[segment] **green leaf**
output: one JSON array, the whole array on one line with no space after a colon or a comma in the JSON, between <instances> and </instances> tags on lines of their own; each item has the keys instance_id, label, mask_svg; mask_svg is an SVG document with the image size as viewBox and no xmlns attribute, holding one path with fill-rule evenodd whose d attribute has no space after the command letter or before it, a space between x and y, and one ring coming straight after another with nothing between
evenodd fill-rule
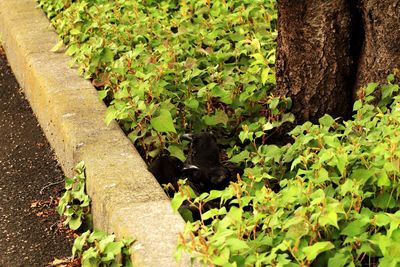
<instances>
[{"instance_id":1,"label":"green leaf","mask_svg":"<svg viewBox=\"0 0 400 267\"><path fill-rule=\"evenodd\" d=\"M395 208L397 204L396 200L393 197L389 192L385 191L382 193L378 193L372 201L373 205L378 208L384 209L391 208Z\"/></svg>"},{"instance_id":2,"label":"green leaf","mask_svg":"<svg viewBox=\"0 0 400 267\"><path fill-rule=\"evenodd\" d=\"M362 220L356 220L349 223L347 225L341 232L341 235L346 235L344 236L352 237L357 236L365 232L365 226L369 223L369 219L366 219Z\"/></svg>"},{"instance_id":3,"label":"green leaf","mask_svg":"<svg viewBox=\"0 0 400 267\"><path fill-rule=\"evenodd\" d=\"M75 239L72 249L72 256L75 257L75 255L78 251L78 255L80 255L82 251L84 246L86 243L86 241L90 234L90 230L88 230L81 235Z\"/></svg>"},{"instance_id":4,"label":"green leaf","mask_svg":"<svg viewBox=\"0 0 400 267\"><path fill-rule=\"evenodd\" d=\"M318 175L317 179L318 183L323 183L328 180L329 180L329 175L328 171L324 168L321 168L320 170L319 168Z\"/></svg>"},{"instance_id":5,"label":"green leaf","mask_svg":"<svg viewBox=\"0 0 400 267\"><path fill-rule=\"evenodd\" d=\"M124 246L123 242L121 241L117 241L119 242L111 242L107 244L106 245L103 252L105 254L111 254L113 259L115 256L121 254L121 251Z\"/></svg>"},{"instance_id":6,"label":"green leaf","mask_svg":"<svg viewBox=\"0 0 400 267\"><path fill-rule=\"evenodd\" d=\"M369 83L366 88L365 91L366 96L367 96L373 93L375 90L379 85L378 83Z\"/></svg>"},{"instance_id":7,"label":"green leaf","mask_svg":"<svg viewBox=\"0 0 400 267\"><path fill-rule=\"evenodd\" d=\"M335 122L335 121L330 115L326 114L324 116L319 119L319 123L323 126L327 127L331 127Z\"/></svg>"},{"instance_id":8,"label":"green leaf","mask_svg":"<svg viewBox=\"0 0 400 267\"><path fill-rule=\"evenodd\" d=\"M191 98L192 99L189 99L184 102L186 104L184 105L194 110L197 110L199 106L199 101L195 99Z\"/></svg>"},{"instance_id":9,"label":"green leaf","mask_svg":"<svg viewBox=\"0 0 400 267\"><path fill-rule=\"evenodd\" d=\"M345 153L341 154L337 154L336 156L337 160L337 167L341 175L344 175L346 169L347 161L348 163L348 158L347 154L343 154Z\"/></svg>"},{"instance_id":10,"label":"green leaf","mask_svg":"<svg viewBox=\"0 0 400 267\"><path fill-rule=\"evenodd\" d=\"M229 263L230 252L229 248L225 247L219 253L219 255L216 255L211 258L211 259L214 265L215 264L221 266L225 266L225 264Z\"/></svg>"},{"instance_id":11,"label":"green leaf","mask_svg":"<svg viewBox=\"0 0 400 267\"><path fill-rule=\"evenodd\" d=\"M317 256L323 252L333 249L335 247L332 243L328 241L323 241L325 242L318 242L312 245L313 246L308 246L303 248L302 251L306 256L307 260L310 261L314 260Z\"/></svg>"},{"instance_id":12,"label":"green leaf","mask_svg":"<svg viewBox=\"0 0 400 267\"><path fill-rule=\"evenodd\" d=\"M274 125L272 123L268 122L265 124L264 124L262 129L264 130L262 131L268 131L274 128Z\"/></svg>"},{"instance_id":13,"label":"green leaf","mask_svg":"<svg viewBox=\"0 0 400 267\"><path fill-rule=\"evenodd\" d=\"M182 149L182 148L179 147L175 145L169 145L167 149L169 151L170 155L176 157L182 161L185 161L186 158Z\"/></svg>"},{"instance_id":14,"label":"green leaf","mask_svg":"<svg viewBox=\"0 0 400 267\"><path fill-rule=\"evenodd\" d=\"M229 120L229 119L226 113L222 110L216 110L214 114L210 115L207 115L203 117L204 122L206 125L213 126L220 124L226 125Z\"/></svg>"},{"instance_id":15,"label":"green leaf","mask_svg":"<svg viewBox=\"0 0 400 267\"><path fill-rule=\"evenodd\" d=\"M297 216L296 216L286 221L288 222L283 225L283 229L288 229L286 234L286 238L292 239L295 240L300 240L300 238L308 234L309 230L310 231L305 222L303 217Z\"/></svg>"},{"instance_id":16,"label":"green leaf","mask_svg":"<svg viewBox=\"0 0 400 267\"><path fill-rule=\"evenodd\" d=\"M380 213L375 215L375 222L378 227L386 226L386 225L390 224L391 220L391 219L387 214L383 213Z\"/></svg>"},{"instance_id":17,"label":"green leaf","mask_svg":"<svg viewBox=\"0 0 400 267\"><path fill-rule=\"evenodd\" d=\"M238 252L242 250L246 250L249 249L249 246L246 241L240 239L234 238L227 238L229 239L225 240L225 244L230 247L231 252L237 253Z\"/></svg>"},{"instance_id":18,"label":"green leaf","mask_svg":"<svg viewBox=\"0 0 400 267\"><path fill-rule=\"evenodd\" d=\"M184 220L185 221L194 222L193 215L189 208L181 208L183 207L179 208L178 210L180 214Z\"/></svg>"},{"instance_id":19,"label":"green leaf","mask_svg":"<svg viewBox=\"0 0 400 267\"><path fill-rule=\"evenodd\" d=\"M115 119L116 119L118 111L117 111L113 105L110 105L107 109L106 111L105 118L104 120L106 125L108 126L111 122L112 121Z\"/></svg>"},{"instance_id":20,"label":"green leaf","mask_svg":"<svg viewBox=\"0 0 400 267\"><path fill-rule=\"evenodd\" d=\"M112 62L114 58L114 54L112 50L108 48L103 48L102 52L100 53L101 61L106 63L111 62Z\"/></svg>"},{"instance_id":21,"label":"green leaf","mask_svg":"<svg viewBox=\"0 0 400 267\"><path fill-rule=\"evenodd\" d=\"M76 230L82 225L82 221L80 216L76 216L75 218L75 216L71 218L68 225L69 225L69 226L72 230Z\"/></svg>"},{"instance_id":22,"label":"green leaf","mask_svg":"<svg viewBox=\"0 0 400 267\"><path fill-rule=\"evenodd\" d=\"M321 215L319 219L319 222L321 226L331 225L339 229L338 222L337 223L338 219L337 213L335 210L331 209L326 213Z\"/></svg>"},{"instance_id":23,"label":"green leaf","mask_svg":"<svg viewBox=\"0 0 400 267\"><path fill-rule=\"evenodd\" d=\"M351 173L350 178L356 181L357 181L362 184L366 183L375 173L375 170L371 169L356 169Z\"/></svg>"},{"instance_id":24,"label":"green leaf","mask_svg":"<svg viewBox=\"0 0 400 267\"><path fill-rule=\"evenodd\" d=\"M391 182L385 170L380 171L377 175L378 176L377 179L377 185L380 187L384 187L384 186L388 187L391 186Z\"/></svg>"},{"instance_id":25,"label":"green leaf","mask_svg":"<svg viewBox=\"0 0 400 267\"><path fill-rule=\"evenodd\" d=\"M62 39L58 41L56 45L54 45L50 51L53 52L57 52L63 47L63 43L64 44Z\"/></svg>"},{"instance_id":26,"label":"green leaf","mask_svg":"<svg viewBox=\"0 0 400 267\"><path fill-rule=\"evenodd\" d=\"M241 152L240 153L235 155L230 159L229 160L230 162L235 163L239 163L244 162L248 160L250 155L249 151L245 150Z\"/></svg>"},{"instance_id":27,"label":"green leaf","mask_svg":"<svg viewBox=\"0 0 400 267\"><path fill-rule=\"evenodd\" d=\"M385 256L379 259L379 267L395 267L399 266L400 260L398 257Z\"/></svg>"},{"instance_id":28,"label":"green leaf","mask_svg":"<svg viewBox=\"0 0 400 267\"><path fill-rule=\"evenodd\" d=\"M92 247L89 248L83 252L82 257L82 263L81 261L82 267L96 267L100 266L100 260L98 256L98 253L96 249Z\"/></svg>"},{"instance_id":29,"label":"green leaf","mask_svg":"<svg viewBox=\"0 0 400 267\"><path fill-rule=\"evenodd\" d=\"M350 256L346 253L335 253L333 257L329 258L328 263L328 267L342 267L346 265L349 261L350 260Z\"/></svg>"},{"instance_id":30,"label":"green leaf","mask_svg":"<svg viewBox=\"0 0 400 267\"><path fill-rule=\"evenodd\" d=\"M93 231L90 235L88 239L88 242L92 243L96 240L100 240L106 237L107 235L108 234L104 232L96 229L96 230Z\"/></svg>"},{"instance_id":31,"label":"green leaf","mask_svg":"<svg viewBox=\"0 0 400 267\"><path fill-rule=\"evenodd\" d=\"M357 100L356 102L355 100L353 107L353 111L355 111L359 110L362 106L363 105L361 100Z\"/></svg>"},{"instance_id":32,"label":"green leaf","mask_svg":"<svg viewBox=\"0 0 400 267\"><path fill-rule=\"evenodd\" d=\"M267 81L269 77L269 75L270 69L268 68L264 68L261 73L261 81L264 86Z\"/></svg>"},{"instance_id":33,"label":"green leaf","mask_svg":"<svg viewBox=\"0 0 400 267\"><path fill-rule=\"evenodd\" d=\"M81 34L81 31L79 29L73 28L72 30L71 28L70 34L73 35L77 35Z\"/></svg>"},{"instance_id":34,"label":"green leaf","mask_svg":"<svg viewBox=\"0 0 400 267\"><path fill-rule=\"evenodd\" d=\"M213 97L219 97L221 101L222 102L229 105L230 104L232 104L232 100L231 97L230 92L222 89L218 86L216 86L212 88L211 93Z\"/></svg>"},{"instance_id":35,"label":"green leaf","mask_svg":"<svg viewBox=\"0 0 400 267\"><path fill-rule=\"evenodd\" d=\"M152 119L151 119L150 123L153 128L158 132L162 133L163 132L171 132L176 133L176 130L174 126L173 120L171 114L168 110L164 109L162 109L160 110L160 114L159 116Z\"/></svg>"},{"instance_id":36,"label":"green leaf","mask_svg":"<svg viewBox=\"0 0 400 267\"><path fill-rule=\"evenodd\" d=\"M185 195L180 192L176 192L174 196L171 201L171 205L172 209L176 212L180 208L182 204L187 198Z\"/></svg>"},{"instance_id":37,"label":"green leaf","mask_svg":"<svg viewBox=\"0 0 400 267\"><path fill-rule=\"evenodd\" d=\"M203 220L207 220L214 217L218 215L218 209L214 208L215 209L211 209L203 213L201 217Z\"/></svg>"},{"instance_id":38,"label":"green leaf","mask_svg":"<svg viewBox=\"0 0 400 267\"><path fill-rule=\"evenodd\" d=\"M228 218L232 221L235 222L240 222L242 219L243 210L234 206L232 206L229 211L227 215L225 216Z\"/></svg>"},{"instance_id":39,"label":"green leaf","mask_svg":"<svg viewBox=\"0 0 400 267\"><path fill-rule=\"evenodd\" d=\"M101 253L104 253L105 249L109 244L113 243L115 239L115 235L108 235L106 236L100 240L98 244L98 248Z\"/></svg>"}]
</instances>

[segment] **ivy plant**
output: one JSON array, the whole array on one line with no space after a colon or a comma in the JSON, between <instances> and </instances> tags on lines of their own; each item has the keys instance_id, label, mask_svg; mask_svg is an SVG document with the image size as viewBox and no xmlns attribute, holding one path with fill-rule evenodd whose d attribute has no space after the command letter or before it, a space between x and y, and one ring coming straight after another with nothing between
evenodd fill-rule
<instances>
[{"instance_id":1,"label":"ivy plant","mask_svg":"<svg viewBox=\"0 0 400 267\"><path fill-rule=\"evenodd\" d=\"M90 222L90 200L89 196L85 193L85 169L84 162L82 161L77 164L75 169L76 175L71 178L65 177L65 192L60 199L56 210L59 214L65 218L64 225L68 225L70 229L75 230L81 227L84 221Z\"/></svg>"},{"instance_id":2,"label":"ivy plant","mask_svg":"<svg viewBox=\"0 0 400 267\"><path fill-rule=\"evenodd\" d=\"M51 19L53 25L67 47L66 53L72 57L71 65L76 66L83 77L90 79L99 90L99 96L109 104L105 118L106 124L116 118L145 158L151 159L166 149L171 155L183 158L184 145L178 137L184 132L211 130L216 133L221 143L232 144L237 141L229 137L238 134L243 123L257 127L258 133L266 138L272 129L294 118L286 111L291 107L288 99L276 97L270 93L275 86L275 50L277 33L276 26L277 19L276 0L218 1L170 0L166 1L100 0L91 1L51 0L38 0L39 4Z\"/></svg>"},{"instance_id":3,"label":"ivy plant","mask_svg":"<svg viewBox=\"0 0 400 267\"><path fill-rule=\"evenodd\" d=\"M128 267L132 266L129 247L134 241L130 239L123 239L119 241L115 241L115 235L109 235L99 230L91 230L90 198L85 192L85 166L83 160L76 165L75 169L76 175L72 178L65 177L65 187L66 191L61 198L56 209L59 214L64 217L64 225L67 225L70 229L75 230L82 229L83 223L86 223L87 231L83 233L75 239L72 249L72 258L67 261L73 263L77 255L80 259L81 266L85 267L100 266L104 267L108 266L113 267L121 266Z\"/></svg>"},{"instance_id":4,"label":"ivy plant","mask_svg":"<svg viewBox=\"0 0 400 267\"><path fill-rule=\"evenodd\" d=\"M129 267L133 266L131 261L129 248L133 241L125 239L118 241L115 240L115 235L110 235L98 230L93 231L88 230L75 239L72 250L72 257L78 256L81 257L81 267L104 267L108 266L112 267L116 267L120 266Z\"/></svg>"},{"instance_id":5,"label":"ivy plant","mask_svg":"<svg viewBox=\"0 0 400 267\"><path fill-rule=\"evenodd\" d=\"M327 115L319 119L319 124L306 123L298 126L290 132L294 142L281 147L273 145L249 145L245 151L232 155L231 160L245 164L246 168L243 177L223 191L213 191L196 196L184 185L171 201L176 210L185 200L200 213L201 220L186 223L185 233L181 235L178 256L184 251L190 252L196 260L205 265L229 266L396 266L400 264L399 244L400 224L400 137L399 133L400 117L399 77L390 74L386 85L370 84L361 92L359 100L354 103L354 119L342 122ZM242 134L242 141L251 141L255 133L246 128ZM205 209L207 202L219 199L220 205L212 209ZM379 100L374 100L376 92L381 92Z\"/></svg>"}]
</instances>

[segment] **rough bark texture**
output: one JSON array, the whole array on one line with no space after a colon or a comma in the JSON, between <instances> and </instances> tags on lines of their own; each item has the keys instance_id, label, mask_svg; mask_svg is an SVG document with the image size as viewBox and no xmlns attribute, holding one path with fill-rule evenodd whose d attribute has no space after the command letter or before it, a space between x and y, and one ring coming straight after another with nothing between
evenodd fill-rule
<instances>
[{"instance_id":1,"label":"rough bark texture","mask_svg":"<svg viewBox=\"0 0 400 267\"><path fill-rule=\"evenodd\" d=\"M358 70L355 86L356 90L370 82L385 82L388 74L396 67L400 67L400 0L361 0L359 6L362 16L362 20L364 28L365 36L359 61Z\"/></svg>"},{"instance_id":2,"label":"rough bark texture","mask_svg":"<svg viewBox=\"0 0 400 267\"><path fill-rule=\"evenodd\" d=\"M349 0L280 0L278 4L279 17L278 28L279 33L276 65L277 71L277 91L279 95L286 95L293 99L293 112L296 116L298 124L308 120L315 121L324 114L328 113L334 116L346 116L351 112L352 94L351 89L354 82L354 61L351 55L352 46L351 41L351 5Z\"/></svg>"}]
</instances>

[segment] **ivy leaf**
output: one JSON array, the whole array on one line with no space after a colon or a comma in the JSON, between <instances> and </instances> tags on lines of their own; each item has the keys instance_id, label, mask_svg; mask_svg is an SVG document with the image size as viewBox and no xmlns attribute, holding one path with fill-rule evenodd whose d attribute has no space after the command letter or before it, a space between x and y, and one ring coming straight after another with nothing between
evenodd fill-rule
<instances>
[{"instance_id":1,"label":"ivy leaf","mask_svg":"<svg viewBox=\"0 0 400 267\"><path fill-rule=\"evenodd\" d=\"M356 220L352 222L351 222L341 231L341 235L344 235L349 237L353 237L359 235L365 231L365 226L368 224L369 220L367 219L359 219L361 220Z\"/></svg>"},{"instance_id":2,"label":"ivy leaf","mask_svg":"<svg viewBox=\"0 0 400 267\"><path fill-rule=\"evenodd\" d=\"M199 106L199 101L195 100L197 99L190 98L192 99L189 99L184 102L185 106L189 107L190 109L197 110Z\"/></svg>"},{"instance_id":3,"label":"ivy leaf","mask_svg":"<svg viewBox=\"0 0 400 267\"><path fill-rule=\"evenodd\" d=\"M111 242L105 245L105 247L103 253L106 254L110 254L112 255L112 259L115 258L116 255L121 254L121 249L123 248L124 244L120 241L118 242Z\"/></svg>"},{"instance_id":4,"label":"ivy leaf","mask_svg":"<svg viewBox=\"0 0 400 267\"><path fill-rule=\"evenodd\" d=\"M323 126L327 127L331 127L335 122L335 121L330 115L326 114L324 116L319 119L319 123Z\"/></svg>"},{"instance_id":5,"label":"ivy leaf","mask_svg":"<svg viewBox=\"0 0 400 267\"><path fill-rule=\"evenodd\" d=\"M182 207L178 209L179 211L179 213L185 221L194 222L193 215L189 208L182 208Z\"/></svg>"},{"instance_id":6,"label":"ivy leaf","mask_svg":"<svg viewBox=\"0 0 400 267\"><path fill-rule=\"evenodd\" d=\"M367 89L366 87L365 92L366 96L367 96L373 93L378 86L380 84L376 83L370 83L367 85Z\"/></svg>"},{"instance_id":7,"label":"ivy leaf","mask_svg":"<svg viewBox=\"0 0 400 267\"><path fill-rule=\"evenodd\" d=\"M261 74L261 81L264 86L267 81L269 77L269 75L270 69L268 68L264 68Z\"/></svg>"},{"instance_id":8,"label":"ivy leaf","mask_svg":"<svg viewBox=\"0 0 400 267\"><path fill-rule=\"evenodd\" d=\"M396 206L396 201L393 197L392 194L386 191L385 191L382 193L377 195L372 201L373 205L378 208L384 209L391 208L395 208Z\"/></svg>"},{"instance_id":9,"label":"ivy leaf","mask_svg":"<svg viewBox=\"0 0 400 267\"><path fill-rule=\"evenodd\" d=\"M63 41L62 39L58 41L56 45L54 45L50 51L53 52L59 52L59 51L63 46Z\"/></svg>"},{"instance_id":10,"label":"ivy leaf","mask_svg":"<svg viewBox=\"0 0 400 267\"><path fill-rule=\"evenodd\" d=\"M104 232L99 230L94 230L90 235L89 239L88 237L88 242L92 243L96 240L100 240L106 237L108 235Z\"/></svg>"},{"instance_id":11,"label":"ivy leaf","mask_svg":"<svg viewBox=\"0 0 400 267\"><path fill-rule=\"evenodd\" d=\"M107 95L109 90L108 89L106 90L99 90L98 92L98 96L99 100L104 100L102 99L106 98Z\"/></svg>"},{"instance_id":12,"label":"ivy leaf","mask_svg":"<svg viewBox=\"0 0 400 267\"><path fill-rule=\"evenodd\" d=\"M235 238L228 238L225 242L226 245L229 246L231 251L233 252L237 252L241 250L244 250L249 249L249 245L243 240L242 240Z\"/></svg>"},{"instance_id":13,"label":"ivy leaf","mask_svg":"<svg viewBox=\"0 0 400 267\"><path fill-rule=\"evenodd\" d=\"M90 230L88 230L81 235L75 239L72 249L72 257L74 258L76 253L80 254L81 250L82 252L83 247L86 243L86 241L90 234Z\"/></svg>"},{"instance_id":14,"label":"ivy leaf","mask_svg":"<svg viewBox=\"0 0 400 267\"><path fill-rule=\"evenodd\" d=\"M171 203L172 209L176 212L180 208L182 204L187 198L185 195L179 192L177 194L176 192L173 198L172 197Z\"/></svg>"},{"instance_id":15,"label":"ivy leaf","mask_svg":"<svg viewBox=\"0 0 400 267\"><path fill-rule=\"evenodd\" d=\"M391 184L391 182L386 172L386 171L383 170L378 173L377 174L377 185L380 187L386 187L384 186L389 187Z\"/></svg>"},{"instance_id":16,"label":"ivy leaf","mask_svg":"<svg viewBox=\"0 0 400 267\"><path fill-rule=\"evenodd\" d=\"M113 105L111 105L107 108L105 116L104 121L107 126L115 119L116 119L118 111L116 109Z\"/></svg>"},{"instance_id":17,"label":"ivy leaf","mask_svg":"<svg viewBox=\"0 0 400 267\"><path fill-rule=\"evenodd\" d=\"M337 167L341 175L344 175L345 172L348 159L347 154L343 153L344 154L340 154L336 155L337 161Z\"/></svg>"},{"instance_id":18,"label":"ivy leaf","mask_svg":"<svg viewBox=\"0 0 400 267\"><path fill-rule=\"evenodd\" d=\"M375 221L377 226L380 227L387 225L391 222L391 218L387 215L384 213L380 213L375 215Z\"/></svg>"},{"instance_id":19,"label":"ivy leaf","mask_svg":"<svg viewBox=\"0 0 400 267\"><path fill-rule=\"evenodd\" d=\"M355 111L359 110L362 106L362 101L361 100L357 100L356 102L355 100L353 107L353 111Z\"/></svg>"},{"instance_id":20,"label":"ivy leaf","mask_svg":"<svg viewBox=\"0 0 400 267\"><path fill-rule=\"evenodd\" d=\"M77 35L81 34L81 31L79 29L73 28L72 30L71 28L70 34L73 35Z\"/></svg>"},{"instance_id":21,"label":"ivy leaf","mask_svg":"<svg viewBox=\"0 0 400 267\"><path fill-rule=\"evenodd\" d=\"M160 114L159 116L152 119L151 119L150 123L153 128L158 132L162 133L163 132L171 132L176 133L176 129L175 129L172 117L170 112L168 111L170 110L162 109L160 110Z\"/></svg>"},{"instance_id":22,"label":"ivy leaf","mask_svg":"<svg viewBox=\"0 0 400 267\"><path fill-rule=\"evenodd\" d=\"M350 258L349 255L342 253L335 253L335 255L328 260L328 267L341 267L345 266L348 262Z\"/></svg>"},{"instance_id":23,"label":"ivy leaf","mask_svg":"<svg viewBox=\"0 0 400 267\"><path fill-rule=\"evenodd\" d=\"M229 161L233 163L240 163L247 160L248 159L250 154L249 151L245 150L241 152L240 153L233 156Z\"/></svg>"},{"instance_id":24,"label":"ivy leaf","mask_svg":"<svg viewBox=\"0 0 400 267\"><path fill-rule=\"evenodd\" d=\"M323 252L333 249L335 247L332 243L328 241L323 241L325 242L318 242L311 246L304 247L302 250L302 251L306 256L307 260L310 261L314 260L317 256Z\"/></svg>"},{"instance_id":25,"label":"ivy leaf","mask_svg":"<svg viewBox=\"0 0 400 267\"><path fill-rule=\"evenodd\" d=\"M114 54L112 50L108 48L103 48L102 52L100 53L101 61L106 63L108 62L112 62L114 57Z\"/></svg>"},{"instance_id":26,"label":"ivy leaf","mask_svg":"<svg viewBox=\"0 0 400 267\"><path fill-rule=\"evenodd\" d=\"M175 145L169 145L167 149L169 151L170 155L175 157L181 160L181 161L185 161L186 158L183 152L182 148L179 147Z\"/></svg>"},{"instance_id":27,"label":"ivy leaf","mask_svg":"<svg viewBox=\"0 0 400 267\"><path fill-rule=\"evenodd\" d=\"M373 169L356 169L351 173L350 178L357 181L362 184L366 183L375 173L375 170Z\"/></svg>"},{"instance_id":28,"label":"ivy leaf","mask_svg":"<svg viewBox=\"0 0 400 267\"><path fill-rule=\"evenodd\" d=\"M229 263L230 251L228 247L226 247L218 254L220 255L216 255L211 258L212 262L217 265L221 266L225 266Z\"/></svg>"},{"instance_id":29,"label":"ivy leaf","mask_svg":"<svg viewBox=\"0 0 400 267\"><path fill-rule=\"evenodd\" d=\"M99 248L100 252L104 253L106 246L107 246L113 242L114 242L115 238L115 235L107 235L107 236L100 240L98 246L98 250Z\"/></svg>"},{"instance_id":30,"label":"ivy leaf","mask_svg":"<svg viewBox=\"0 0 400 267\"><path fill-rule=\"evenodd\" d=\"M209 115L204 116L203 119L205 124L210 126L214 126L220 124L226 125L229 119L226 113L222 110L216 110L215 114Z\"/></svg>"},{"instance_id":31,"label":"ivy leaf","mask_svg":"<svg viewBox=\"0 0 400 267\"><path fill-rule=\"evenodd\" d=\"M320 225L322 226L331 225L338 229L339 229L338 223L337 222L338 218L337 214L335 210L332 209L327 212L327 213L320 216L319 221Z\"/></svg>"},{"instance_id":32,"label":"ivy leaf","mask_svg":"<svg viewBox=\"0 0 400 267\"><path fill-rule=\"evenodd\" d=\"M76 216L78 217L72 217L68 224L69 226L72 230L76 230L81 226L82 222L82 221L80 216Z\"/></svg>"}]
</instances>

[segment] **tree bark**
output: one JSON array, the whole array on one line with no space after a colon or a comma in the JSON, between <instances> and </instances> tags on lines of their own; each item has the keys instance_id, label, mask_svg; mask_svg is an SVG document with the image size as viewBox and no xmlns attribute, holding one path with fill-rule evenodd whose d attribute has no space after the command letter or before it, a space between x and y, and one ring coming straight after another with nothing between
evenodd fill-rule
<instances>
[{"instance_id":1,"label":"tree bark","mask_svg":"<svg viewBox=\"0 0 400 267\"><path fill-rule=\"evenodd\" d=\"M384 83L387 77L395 67L400 67L400 0L360 0L359 7L361 11L365 35L361 52L355 84L355 89L365 86L370 82L377 82Z\"/></svg>"},{"instance_id":2,"label":"tree bark","mask_svg":"<svg viewBox=\"0 0 400 267\"><path fill-rule=\"evenodd\" d=\"M298 124L308 120L315 122L325 113L345 117L350 114L353 100L351 87L354 83L354 61L351 52L353 48L351 36L352 30L350 0L280 0L278 4L279 17L278 22L278 42L276 67L277 71L277 87L276 92L280 95L290 96L294 102L292 111L295 115Z\"/></svg>"}]
</instances>

